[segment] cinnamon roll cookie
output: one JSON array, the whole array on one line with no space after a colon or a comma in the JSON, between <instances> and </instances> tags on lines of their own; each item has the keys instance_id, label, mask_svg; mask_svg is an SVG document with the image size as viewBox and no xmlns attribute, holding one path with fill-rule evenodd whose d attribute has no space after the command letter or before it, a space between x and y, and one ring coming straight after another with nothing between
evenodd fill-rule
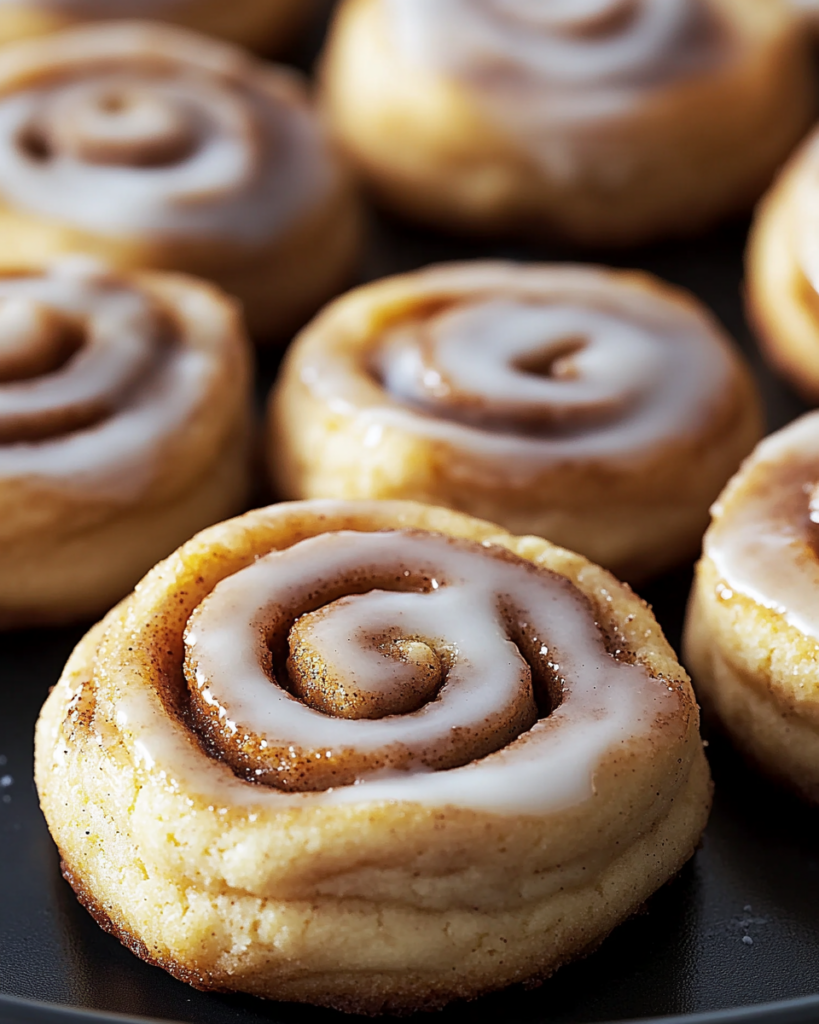
<instances>
[{"instance_id":1,"label":"cinnamon roll cookie","mask_svg":"<svg viewBox=\"0 0 819 1024\"><path fill-rule=\"evenodd\" d=\"M80 251L101 257L118 268L180 269L213 280L242 301L251 331L261 337L286 334L299 326L352 272L358 240L358 210L346 175L326 142L301 80L291 71L258 62L237 49L179 29L148 23L129 22L77 28L0 50L0 234L4 241L0 262L29 260L37 264L60 253Z\"/></svg>"},{"instance_id":2,"label":"cinnamon roll cookie","mask_svg":"<svg viewBox=\"0 0 819 1024\"><path fill-rule=\"evenodd\" d=\"M819 803L819 585L819 413L808 414L762 442L727 487L714 508L690 602L684 645L686 661L704 705L714 714L738 747L764 770L814 803Z\"/></svg>"},{"instance_id":3,"label":"cinnamon roll cookie","mask_svg":"<svg viewBox=\"0 0 819 1024\"><path fill-rule=\"evenodd\" d=\"M815 403L819 402L819 240L819 132L814 132L786 166L773 187L759 206L748 244L746 290L749 318L756 329L764 354L806 400Z\"/></svg>"},{"instance_id":4,"label":"cinnamon roll cookie","mask_svg":"<svg viewBox=\"0 0 819 1024\"><path fill-rule=\"evenodd\" d=\"M279 50L290 42L296 32L315 11L315 0L232 0L229 4L222 0L0 0L0 45L26 37L40 35L88 21L143 17L171 22L253 48L266 51Z\"/></svg>"},{"instance_id":5,"label":"cinnamon roll cookie","mask_svg":"<svg viewBox=\"0 0 819 1024\"><path fill-rule=\"evenodd\" d=\"M130 597L80 643L44 709L37 730L36 779L46 817L61 853L65 876L97 920L139 955L202 989L233 990L369 1013L427 1008L549 974L566 961L590 951L691 857L709 812L710 784L690 685L647 606L605 571L536 537L517 538L486 522L418 504L313 502L274 506L206 530L150 573Z\"/></svg>"},{"instance_id":6,"label":"cinnamon roll cookie","mask_svg":"<svg viewBox=\"0 0 819 1024\"><path fill-rule=\"evenodd\" d=\"M452 507L496 521L516 533L535 533L582 553L631 581L653 575L696 553L708 521L708 506L761 434L759 403L747 370L721 329L691 296L643 274L577 266L478 262L444 265L370 284L336 301L304 330L288 355L269 407L269 464L277 488L286 497L409 498Z\"/></svg>"},{"instance_id":7,"label":"cinnamon roll cookie","mask_svg":"<svg viewBox=\"0 0 819 1024\"><path fill-rule=\"evenodd\" d=\"M199 529L241 509L247 488L250 390L248 345L234 304L210 285L174 274L124 275L67 263L42 273L0 273L0 627L74 621L100 614L126 593L153 563Z\"/></svg>"},{"instance_id":8,"label":"cinnamon roll cookie","mask_svg":"<svg viewBox=\"0 0 819 1024\"><path fill-rule=\"evenodd\" d=\"M696 232L724 214L749 208L812 119L814 94L807 42L795 16L784 4L763 0L345 0L338 14L324 62L325 100L335 131L381 200L402 213L441 226L495 233L555 232L587 244L629 244L664 235Z\"/></svg>"}]
</instances>

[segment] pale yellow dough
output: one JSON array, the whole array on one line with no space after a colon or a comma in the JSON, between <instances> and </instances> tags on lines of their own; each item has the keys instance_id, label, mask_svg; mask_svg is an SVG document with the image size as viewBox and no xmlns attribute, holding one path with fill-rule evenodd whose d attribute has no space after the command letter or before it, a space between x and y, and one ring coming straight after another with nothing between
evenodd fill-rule
<instances>
[{"instance_id":1,"label":"pale yellow dough","mask_svg":"<svg viewBox=\"0 0 819 1024\"><path fill-rule=\"evenodd\" d=\"M436 226L484 234L561 235L585 244L628 245L663 236L695 234L726 215L748 210L810 123L816 107L807 36L788 6L769 0L707 0L727 37L726 52L714 68L652 87L641 85L626 111L583 124L580 119L555 125L555 143L577 151L572 166L547 168L496 111L492 113L468 85L406 58L390 37L383 0L345 0L337 13L323 60L324 102L332 127L379 201L402 214Z\"/></svg>"},{"instance_id":2,"label":"pale yellow dough","mask_svg":"<svg viewBox=\"0 0 819 1024\"><path fill-rule=\"evenodd\" d=\"M717 721L741 752L764 772L814 804L819 802L819 640L799 621L810 617L819 584L816 526L811 522L809 500L819 472L819 445L811 444L812 451L794 443L771 454L768 440L760 446L726 488L715 507L713 524L706 535L704 553L697 567L684 633L683 656L704 707ZM807 428L819 440L819 418L813 412L772 437L774 443ZM741 531L747 557L741 563L734 554L727 569L718 562L734 531ZM774 509L774 517L756 516L752 508ZM787 590L773 590L778 579Z\"/></svg>"},{"instance_id":3,"label":"pale yellow dough","mask_svg":"<svg viewBox=\"0 0 819 1024\"><path fill-rule=\"evenodd\" d=\"M764 354L773 365L806 400L813 404L819 401L819 297L806 274L801 252L806 218L805 193L816 173L814 152L819 138L814 132L786 166L774 185L758 207L749 239L746 257L746 297L749 317L756 330Z\"/></svg>"},{"instance_id":4,"label":"pale yellow dough","mask_svg":"<svg viewBox=\"0 0 819 1024\"><path fill-rule=\"evenodd\" d=\"M819 803L819 664L816 643L788 625L778 612L764 607L739 593L727 600L721 596L720 578L707 558L699 564L688 613L683 657L696 684L697 694L707 711L715 716L737 747L760 769L813 803Z\"/></svg>"},{"instance_id":5,"label":"pale yellow dough","mask_svg":"<svg viewBox=\"0 0 819 1024\"><path fill-rule=\"evenodd\" d=\"M80 642L44 709L37 730L36 779L45 815L63 858L65 875L96 919L139 955L200 988L233 990L369 1013L433 1007L519 982L543 979L565 962L588 952L680 869L694 851L709 813L711 783L698 732L698 713L688 681L646 605L608 574L575 555L533 537L516 538L491 524L415 503L297 503L258 510L203 532L150 573L136 591ZM409 528L497 544L569 578L590 601L603 631L655 678L665 707L652 730L607 753L595 771L589 797L548 815L496 813L401 800L328 804L321 792L285 794L241 781L197 744L185 724L180 668L182 632L189 615L217 583L269 551L327 531Z\"/></svg>"}]
</instances>

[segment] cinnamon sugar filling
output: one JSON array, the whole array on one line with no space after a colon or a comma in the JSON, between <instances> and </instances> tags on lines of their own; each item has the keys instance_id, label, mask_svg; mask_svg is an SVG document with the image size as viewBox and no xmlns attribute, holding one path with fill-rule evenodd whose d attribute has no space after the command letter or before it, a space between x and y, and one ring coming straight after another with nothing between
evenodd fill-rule
<instances>
[{"instance_id":1,"label":"cinnamon sugar filling","mask_svg":"<svg viewBox=\"0 0 819 1024\"><path fill-rule=\"evenodd\" d=\"M185 633L185 672L193 724L208 751L226 761L240 777L286 790L310 791L350 785L374 773L443 771L476 762L505 747L559 708L569 693L580 706L584 687L638 669L611 656L585 599L567 580L498 548L420 531L398 530L373 533L345 531L321 535L267 555L219 584L191 615Z\"/></svg>"}]
</instances>

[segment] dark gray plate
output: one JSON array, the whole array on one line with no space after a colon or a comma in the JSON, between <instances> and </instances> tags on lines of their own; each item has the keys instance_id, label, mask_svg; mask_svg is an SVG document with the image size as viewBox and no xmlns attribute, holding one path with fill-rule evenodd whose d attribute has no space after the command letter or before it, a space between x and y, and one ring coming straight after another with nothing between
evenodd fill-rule
<instances>
[{"instance_id":1,"label":"dark gray plate","mask_svg":"<svg viewBox=\"0 0 819 1024\"><path fill-rule=\"evenodd\" d=\"M801 806L748 771L718 738L712 738L709 752L717 785L715 809L700 851L679 877L653 898L645 913L620 927L593 957L564 969L538 990L516 989L444 1011L437 1020L467 1022L488 1016L513 1022L597 1022L685 1014L689 1024L720 1021L795 1024L819 1021L819 813ZM97 927L60 877L57 855L40 814L32 780L32 733L38 710L81 630L0 634L0 1020L15 1024L68 1024L115 1019L108 1014L138 1015L199 1024L310 1023L339 1017L330 1011L196 992L157 969L144 964ZM803 411L796 399L760 365L742 315L740 287L746 224L733 224L699 240L618 254L599 254L599 261L644 268L693 289L717 314L750 355L765 395L772 429ZM487 255L533 259L594 258L550 249L508 249L463 243L375 219L364 276L377 276L439 260ZM644 590L673 644L677 645L691 574L689 566ZM262 359L262 381L269 383L275 370L275 358Z\"/></svg>"}]
</instances>

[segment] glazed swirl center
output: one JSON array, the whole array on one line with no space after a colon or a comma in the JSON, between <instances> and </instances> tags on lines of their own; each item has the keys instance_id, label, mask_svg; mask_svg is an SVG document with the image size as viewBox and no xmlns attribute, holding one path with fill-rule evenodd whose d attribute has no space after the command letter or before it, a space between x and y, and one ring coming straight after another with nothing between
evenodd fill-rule
<instances>
[{"instance_id":1,"label":"glazed swirl center","mask_svg":"<svg viewBox=\"0 0 819 1024\"><path fill-rule=\"evenodd\" d=\"M531 459L610 454L622 456L668 438L685 436L696 418L707 415L729 370L726 355L710 325L676 305L659 302L634 289L613 286L593 271L550 275L551 285L534 294L483 291L439 301L437 313L426 311L385 330L371 356L371 371L396 404L414 412L413 429L459 444L480 446L486 454L517 455ZM387 423L401 415L396 407L373 415Z\"/></svg>"},{"instance_id":2,"label":"glazed swirl center","mask_svg":"<svg viewBox=\"0 0 819 1024\"><path fill-rule=\"evenodd\" d=\"M181 97L172 93L160 95L156 89L147 89L139 82L117 81L106 88L103 83L81 83L64 91L43 117L39 139L44 155L57 149L78 160L91 163L138 166L160 166L176 163L190 156L197 143L194 113Z\"/></svg>"},{"instance_id":3,"label":"glazed swirl center","mask_svg":"<svg viewBox=\"0 0 819 1024\"><path fill-rule=\"evenodd\" d=\"M201 402L216 365L207 351L189 343L183 318L155 292L135 282L76 261L66 261L41 274L0 275L0 478L36 478L116 499L136 494L153 477L156 451Z\"/></svg>"},{"instance_id":4,"label":"glazed swirl center","mask_svg":"<svg viewBox=\"0 0 819 1024\"><path fill-rule=\"evenodd\" d=\"M0 131L12 132L16 143L0 160L0 187L33 207L51 204L45 190L67 190L59 199L66 215L102 225L102 217L113 215L117 224L138 216L144 227L151 227L160 212L186 226L213 220L214 212L252 190L263 159L263 142L252 110L242 98L203 80L180 80L121 72L108 72L0 101Z\"/></svg>"},{"instance_id":5,"label":"glazed swirl center","mask_svg":"<svg viewBox=\"0 0 819 1024\"><path fill-rule=\"evenodd\" d=\"M42 68L4 83L0 100L0 196L26 211L106 235L127 233L163 237L216 236L256 244L284 228L303 205L330 186L333 173L319 128L299 85L285 71L258 67L233 50L169 29L139 23L85 28L67 34L61 50L49 55L48 40L43 41Z\"/></svg>"},{"instance_id":6,"label":"glazed swirl center","mask_svg":"<svg viewBox=\"0 0 819 1024\"><path fill-rule=\"evenodd\" d=\"M204 743L243 777L283 789L318 790L351 784L374 773L439 771L469 764L506 747L573 696L575 715L588 714L636 669L609 655L588 603L566 579L538 568L502 549L418 531L342 532L321 535L268 555L220 583L192 615L185 635L185 668L194 720Z\"/></svg>"},{"instance_id":7,"label":"glazed swirl center","mask_svg":"<svg viewBox=\"0 0 819 1024\"><path fill-rule=\"evenodd\" d=\"M437 316L397 329L381 348L384 383L391 394L429 409L432 413L484 427L534 433L563 431L604 422L623 415L662 382L665 359L655 337L646 329L608 314L567 304L544 305L499 298L465 303Z\"/></svg>"},{"instance_id":8,"label":"glazed swirl center","mask_svg":"<svg viewBox=\"0 0 819 1024\"><path fill-rule=\"evenodd\" d=\"M105 419L151 369L170 339L170 330L157 307L144 295L106 282L96 288L66 273L49 278L14 278L0 281L0 442L10 444L51 438L89 427ZM89 291L97 292L89 309Z\"/></svg>"},{"instance_id":9,"label":"glazed swirl center","mask_svg":"<svg viewBox=\"0 0 819 1024\"><path fill-rule=\"evenodd\" d=\"M54 370L65 361L75 347L75 331L70 319L46 304L35 299L8 297L0 301L0 383L24 380L40 376Z\"/></svg>"},{"instance_id":10,"label":"glazed swirl center","mask_svg":"<svg viewBox=\"0 0 819 1024\"><path fill-rule=\"evenodd\" d=\"M707 33L696 43L696 28L704 21L705 5L689 0L469 0L385 0L399 45L414 59L442 67L498 90L512 73L562 88L640 84L673 76L694 62L700 62L710 46Z\"/></svg>"},{"instance_id":11,"label":"glazed swirl center","mask_svg":"<svg viewBox=\"0 0 819 1024\"><path fill-rule=\"evenodd\" d=\"M291 692L313 708L342 718L371 719L413 712L434 697L444 680L447 665L451 660L442 646L429 639L427 622L415 636L406 636L398 624L406 618L394 595L372 594L337 600L314 612L306 613L297 620L290 633L287 667ZM355 657L355 666L350 665L351 654Z\"/></svg>"}]
</instances>

